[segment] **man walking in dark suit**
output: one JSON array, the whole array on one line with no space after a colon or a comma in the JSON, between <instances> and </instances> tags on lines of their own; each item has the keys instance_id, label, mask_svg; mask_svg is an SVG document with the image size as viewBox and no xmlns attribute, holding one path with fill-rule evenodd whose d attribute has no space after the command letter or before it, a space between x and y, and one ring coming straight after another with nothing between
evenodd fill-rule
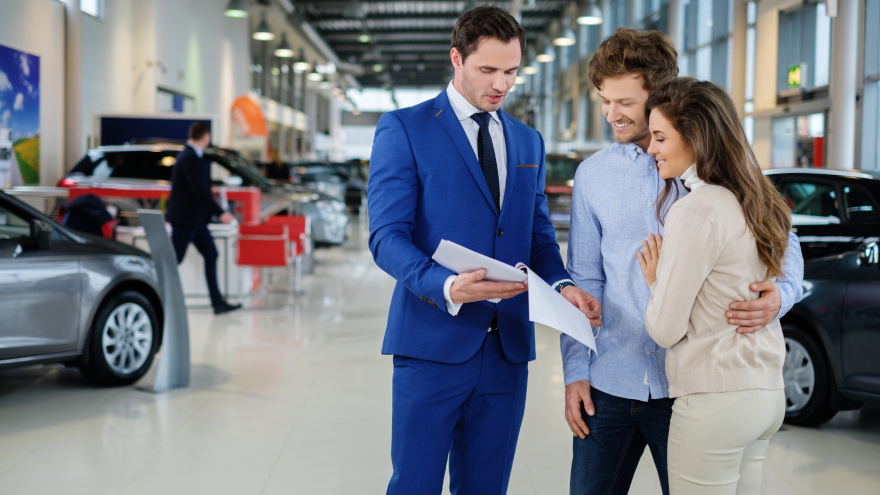
<instances>
[{"instance_id":1,"label":"man walking in dark suit","mask_svg":"<svg viewBox=\"0 0 880 495\"><path fill-rule=\"evenodd\" d=\"M380 120L374 138L369 184L370 248L377 264L396 279L382 352L393 355L392 454L393 474L387 490L388 494L440 494L448 458L452 494L495 495L506 493L524 410L529 360L535 359L534 327L528 318L527 284L489 282L484 269L457 275L430 259L443 238L511 265L523 261L598 324L599 302L573 285L563 265L544 194L545 177L544 146L540 134L500 110L501 103L514 83L525 42L525 31L510 14L496 7L482 6L463 14L453 29L451 55L455 78L436 98L415 106L384 114Z\"/></svg>"},{"instance_id":2,"label":"man walking in dark suit","mask_svg":"<svg viewBox=\"0 0 880 495\"><path fill-rule=\"evenodd\" d=\"M214 313L221 314L240 308L241 304L231 305L226 302L220 291L217 280L217 265L218 253L208 226L212 216L218 216L223 223L230 223L235 220L232 214L223 210L215 200L211 188L210 173L202 158L205 149L210 142L210 128L206 122L195 122L190 126L188 143L177 156L172 173L172 186L167 209L166 218L172 226L171 240L175 250L178 264L182 261L191 241L203 257L206 280Z\"/></svg>"}]
</instances>

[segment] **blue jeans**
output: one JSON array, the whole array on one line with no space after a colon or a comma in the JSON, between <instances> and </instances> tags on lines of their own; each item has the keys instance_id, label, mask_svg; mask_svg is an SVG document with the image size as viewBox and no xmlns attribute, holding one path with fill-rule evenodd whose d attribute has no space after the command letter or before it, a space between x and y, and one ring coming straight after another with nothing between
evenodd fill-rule
<instances>
[{"instance_id":1,"label":"blue jeans","mask_svg":"<svg viewBox=\"0 0 880 495\"><path fill-rule=\"evenodd\" d=\"M634 475L646 445L650 448L658 473L663 494L669 495L667 468L667 445L673 398L651 399L647 402L616 397L592 387L591 395L595 410L595 416L588 416L582 407L581 413L590 431L585 440L574 436L570 489L571 495L612 495L628 493Z\"/></svg>"}]
</instances>

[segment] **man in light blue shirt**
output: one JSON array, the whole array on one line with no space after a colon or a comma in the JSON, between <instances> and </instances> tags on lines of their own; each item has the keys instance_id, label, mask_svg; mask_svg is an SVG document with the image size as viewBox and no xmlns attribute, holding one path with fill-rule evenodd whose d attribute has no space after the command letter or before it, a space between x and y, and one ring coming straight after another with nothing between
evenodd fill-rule
<instances>
[{"instance_id":1,"label":"man in light blue shirt","mask_svg":"<svg viewBox=\"0 0 880 495\"><path fill-rule=\"evenodd\" d=\"M653 89L677 76L677 54L671 42L661 32L621 29L603 42L590 64L590 76L602 100L602 110L613 131L614 143L584 161L575 174L567 268L576 284L602 302L602 328L597 330L597 354L563 333L561 343L566 390L566 419L574 435L571 494L626 494L646 445L650 448L664 494L668 494L666 447L673 400L668 398L668 385L665 370L665 351L648 336L643 320L650 296L636 256L648 234L664 232L657 212L665 213L673 201L688 193L678 181L666 204L659 210L656 202L665 185L656 170L654 158L645 152L650 141L644 104ZM800 299L803 263L797 238L791 233L784 266L785 280L752 283L750 288L762 296L751 302L732 302L726 318L741 333L755 332L786 312Z\"/></svg>"}]
</instances>

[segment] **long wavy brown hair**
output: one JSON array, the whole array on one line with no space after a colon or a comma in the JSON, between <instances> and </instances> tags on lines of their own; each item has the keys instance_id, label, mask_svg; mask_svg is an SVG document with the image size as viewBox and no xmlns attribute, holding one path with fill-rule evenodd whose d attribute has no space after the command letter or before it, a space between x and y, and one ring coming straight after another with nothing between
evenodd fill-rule
<instances>
[{"instance_id":1,"label":"long wavy brown hair","mask_svg":"<svg viewBox=\"0 0 880 495\"><path fill-rule=\"evenodd\" d=\"M791 227L790 211L780 194L762 173L744 131L733 101L725 91L712 83L691 78L679 78L660 86L649 98L646 104L646 115L655 110L660 112L680 134L695 156L697 176L707 183L724 187L733 193L741 205L746 222L757 243L759 259L768 267L768 275L781 276L781 266L788 240L788 232ZM671 180L667 180L667 185L658 202L658 217L671 189Z\"/></svg>"}]
</instances>

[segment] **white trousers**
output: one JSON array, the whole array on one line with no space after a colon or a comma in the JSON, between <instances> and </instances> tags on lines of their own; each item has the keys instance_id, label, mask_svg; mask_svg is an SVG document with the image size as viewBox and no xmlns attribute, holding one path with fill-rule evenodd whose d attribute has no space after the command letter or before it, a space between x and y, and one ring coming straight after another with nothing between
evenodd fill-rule
<instances>
[{"instance_id":1,"label":"white trousers","mask_svg":"<svg viewBox=\"0 0 880 495\"><path fill-rule=\"evenodd\" d=\"M766 390L752 389L732 392L692 394L675 399L668 438L668 470L670 493L674 495L706 494L717 495L760 494L764 453L771 437L781 426L785 412L784 390Z\"/></svg>"}]
</instances>

